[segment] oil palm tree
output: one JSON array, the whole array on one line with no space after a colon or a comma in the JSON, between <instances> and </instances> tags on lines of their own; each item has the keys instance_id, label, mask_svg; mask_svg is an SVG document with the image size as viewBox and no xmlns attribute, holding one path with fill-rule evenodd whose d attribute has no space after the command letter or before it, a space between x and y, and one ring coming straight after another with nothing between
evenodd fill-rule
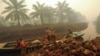
<instances>
[{"instance_id":1,"label":"oil palm tree","mask_svg":"<svg viewBox=\"0 0 100 56\"><path fill-rule=\"evenodd\" d=\"M62 1L64 2L58 2L57 5L57 12L56 10L57 14L57 15L59 19L61 24L63 23L63 21L67 14L66 12L68 8L68 3L67 5L66 1Z\"/></svg>"},{"instance_id":2,"label":"oil palm tree","mask_svg":"<svg viewBox=\"0 0 100 56\"><path fill-rule=\"evenodd\" d=\"M25 0L17 1L19 0L10 0L8 1L4 0L2 1L8 5L9 6L5 7L5 11L1 12L4 14L4 13L8 13L6 16L6 20L8 20L12 21L17 22L17 25L20 26L22 25L20 24L26 21L30 19L29 18L27 14L26 13L28 9L24 8L27 6L23 4Z\"/></svg>"},{"instance_id":3,"label":"oil palm tree","mask_svg":"<svg viewBox=\"0 0 100 56\"><path fill-rule=\"evenodd\" d=\"M99 15L96 22L96 31L99 35L100 33L100 15Z\"/></svg>"},{"instance_id":4,"label":"oil palm tree","mask_svg":"<svg viewBox=\"0 0 100 56\"><path fill-rule=\"evenodd\" d=\"M44 21L45 13L45 4L40 4L38 1L37 3L33 5L33 8L34 12L30 13L30 16L32 16L32 18L39 17L41 20L42 25L44 25Z\"/></svg>"},{"instance_id":5,"label":"oil palm tree","mask_svg":"<svg viewBox=\"0 0 100 56\"><path fill-rule=\"evenodd\" d=\"M45 17L50 25L51 24L55 21L54 17L55 15L54 12L55 14L55 9L54 8L50 6L46 6L45 9Z\"/></svg>"}]
</instances>

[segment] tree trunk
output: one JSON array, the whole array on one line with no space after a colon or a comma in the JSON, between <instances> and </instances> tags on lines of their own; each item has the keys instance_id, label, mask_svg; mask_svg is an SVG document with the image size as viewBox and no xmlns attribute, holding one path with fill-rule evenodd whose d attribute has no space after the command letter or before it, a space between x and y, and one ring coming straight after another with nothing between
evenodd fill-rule
<instances>
[{"instance_id":1,"label":"tree trunk","mask_svg":"<svg viewBox=\"0 0 100 56\"><path fill-rule=\"evenodd\" d=\"M40 15L40 17L42 25L44 25L43 16L44 15Z\"/></svg>"}]
</instances>

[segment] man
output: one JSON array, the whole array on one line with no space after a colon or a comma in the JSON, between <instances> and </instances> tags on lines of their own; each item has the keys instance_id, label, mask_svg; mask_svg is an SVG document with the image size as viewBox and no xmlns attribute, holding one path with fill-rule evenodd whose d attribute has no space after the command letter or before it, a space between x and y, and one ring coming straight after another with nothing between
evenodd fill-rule
<instances>
[{"instance_id":1,"label":"man","mask_svg":"<svg viewBox=\"0 0 100 56\"><path fill-rule=\"evenodd\" d=\"M26 42L21 39L20 38L20 42L21 54L23 56L26 54Z\"/></svg>"},{"instance_id":2,"label":"man","mask_svg":"<svg viewBox=\"0 0 100 56\"><path fill-rule=\"evenodd\" d=\"M46 37L49 42L55 42L56 41L56 37L54 33L50 28L46 28L45 31Z\"/></svg>"},{"instance_id":3,"label":"man","mask_svg":"<svg viewBox=\"0 0 100 56\"><path fill-rule=\"evenodd\" d=\"M65 35L65 39L66 38L72 37L70 36L74 33L69 29L68 28L67 35Z\"/></svg>"}]
</instances>

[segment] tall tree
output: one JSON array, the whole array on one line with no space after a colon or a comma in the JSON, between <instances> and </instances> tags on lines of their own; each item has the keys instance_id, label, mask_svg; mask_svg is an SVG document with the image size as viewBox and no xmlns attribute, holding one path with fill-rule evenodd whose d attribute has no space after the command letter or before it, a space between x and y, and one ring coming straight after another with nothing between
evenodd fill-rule
<instances>
[{"instance_id":1,"label":"tall tree","mask_svg":"<svg viewBox=\"0 0 100 56\"><path fill-rule=\"evenodd\" d=\"M54 18L55 14L54 16L55 10L53 7L47 6L45 8L45 18L47 19L47 23L48 21L50 25L51 24L54 23L55 19Z\"/></svg>"},{"instance_id":2,"label":"tall tree","mask_svg":"<svg viewBox=\"0 0 100 56\"><path fill-rule=\"evenodd\" d=\"M67 16L66 17L69 24L73 18L74 15L75 17L75 14L73 10L71 9L73 8L69 8L65 11Z\"/></svg>"},{"instance_id":3,"label":"tall tree","mask_svg":"<svg viewBox=\"0 0 100 56\"><path fill-rule=\"evenodd\" d=\"M28 9L24 8L27 6L23 4L25 0L17 1L19 0L10 0L8 1L4 0L2 1L8 5L9 6L5 7L5 11L1 12L4 14L4 13L8 13L6 17L6 20L15 21L16 22L17 21L18 26L21 26L21 22L22 23L29 20L30 19L26 13Z\"/></svg>"},{"instance_id":4,"label":"tall tree","mask_svg":"<svg viewBox=\"0 0 100 56\"><path fill-rule=\"evenodd\" d=\"M62 1L64 2L58 2L57 7L57 12L56 10L58 18L60 19L60 23L63 23L65 16L66 18L67 13L64 11L67 11L68 7L68 3L67 5L66 1Z\"/></svg>"},{"instance_id":5,"label":"tall tree","mask_svg":"<svg viewBox=\"0 0 100 56\"><path fill-rule=\"evenodd\" d=\"M97 18L96 25L96 30L99 35L100 33L100 14Z\"/></svg>"},{"instance_id":6,"label":"tall tree","mask_svg":"<svg viewBox=\"0 0 100 56\"><path fill-rule=\"evenodd\" d=\"M30 16L32 16L32 18L39 17L41 20L42 25L44 25L44 21L43 20L45 16L45 11L44 7L45 9L45 4L40 4L38 1L37 4L34 4L33 7L34 12L30 13Z\"/></svg>"}]
</instances>

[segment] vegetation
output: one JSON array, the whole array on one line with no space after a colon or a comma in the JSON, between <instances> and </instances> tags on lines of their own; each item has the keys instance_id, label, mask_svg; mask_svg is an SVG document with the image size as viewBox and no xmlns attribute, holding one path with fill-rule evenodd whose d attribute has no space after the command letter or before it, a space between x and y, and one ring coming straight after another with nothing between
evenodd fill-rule
<instances>
[{"instance_id":1,"label":"vegetation","mask_svg":"<svg viewBox=\"0 0 100 56\"><path fill-rule=\"evenodd\" d=\"M96 31L99 35L100 33L100 14L97 18L96 25Z\"/></svg>"},{"instance_id":2,"label":"vegetation","mask_svg":"<svg viewBox=\"0 0 100 56\"><path fill-rule=\"evenodd\" d=\"M33 10L34 8L35 12L33 12L29 15L32 15L32 18L37 17L39 17L41 21L42 25L44 25L44 23L43 19L45 16L45 11L44 7L45 9L45 4L40 4L38 1L36 5L33 5Z\"/></svg>"},{"instance_id":3,"label":"vegetation","mask_svg":"<svg viewBox=\"0 0 100 56\"><path fill-rule=\"evenodd\" d=\"M10 40L12 38L14 40L15 38L15 41L17 37L31 38L36 35L37 36L39 35L37 34L42 35L43 35L44 26L45 27L51 27L58 33L56 34L61 34L66 33L67 29L72 29L74 31L81 31L87 28L87 24L84 16L80 13L75 11L71 8L68 6L67 1L59 2L57 3L55 8L51 6L45 5L47 4L42 4L38 2L35 3L37 4L33 4L33 8L31 12L30 13L26 13L28 12L28 9L27 9L25 4L24 3L25 0L4 0L2 1L8 5L9 6L5 7L5 11L1 12L4 14L5 12L6 16L7 17L3 18L5 20L1 20L3 23L4 24L0 23L1 24L7 26L15 26L13 27L9 27L1 28L0 33L0 37L3 37L0 40L1 41L5 39L6 39L6 37L11 37L11 38L8 39ZM21 27L18 27L19 26Z\"/></svg>"},{"instance_id":4,"label":"vegetation","mask_svg":"<svg viewBox=\"0 0 100 56\"><path fill-rule=\"evenodd\" d=\"M67 5L66 1L61 2L63 3L59 2L58 2L57 6L56 10L57 9L56 13L59 19L59 22L63 23L64 19L68 18L67 17L67 11L69 11L68 8L68 3Z\"/></svg>"},{"instance_id":5,"label":"vegetation","mask_svg":"<svg viewBox=\"0 0 100 56\"><path fill-rule=\"evenodd\" d=\"M28 9L24 8L27 6L25 5L23 5L23 4L25 0L17 1L19 0L9 0L9 2L5 0L2 1L8 5L9 6L5 7L5 11L3 11L3 15L4 13L8 13L5 19L10 21L17 22L17 25L20 26L21 26L21 23L25 22L30 19L27 15L28 14L24 14L26 13Z\"/></svg>"},{"instance_id":6,"label":"vegetation","mask_svg":"<svg viewBox=\"0 0 100 56\"><path fill-rule=\"evenodd\" d=\"M3 16L0 16L0 28L5 27L7 23L6 22L6 21Z\"/></svg>"},{"instance_id":7,"label":"vegetation","mask_svg":"<svg viewBox=\"0 0 100 56\"><path fill-rule=\"evenodd\" d=\"M27 6L25 4L24 6L24 1L26 0L19 0L21 1L17 0L10 0L8 1L4 0L2 1L8 5L9 6L5 7L5 11L3 11L3 15L5 12L7 14L5 18L8 23L10 23L11 26L15 25L19 26L27 24L28 25L32 23L36 24L37 25L40 23L42 26L47 25L51 25L52 23L52 25L60 23L61 24L65 24L74 22L75 23L84 23L79 21L84 21L85 24L86 22L85 17L78 12L75 12L72 8L68 7L68 5L66 1L60 2L59 1L56 5L56 8L54 8L45 4L41 4L38 2L35 3L37 4L33 4L33 11L29 13L30 15L29 17L27 14L28 9L24 8ZM30 21L33 19L37 19L38 20Z\"/></svg>"}]
</instances>

